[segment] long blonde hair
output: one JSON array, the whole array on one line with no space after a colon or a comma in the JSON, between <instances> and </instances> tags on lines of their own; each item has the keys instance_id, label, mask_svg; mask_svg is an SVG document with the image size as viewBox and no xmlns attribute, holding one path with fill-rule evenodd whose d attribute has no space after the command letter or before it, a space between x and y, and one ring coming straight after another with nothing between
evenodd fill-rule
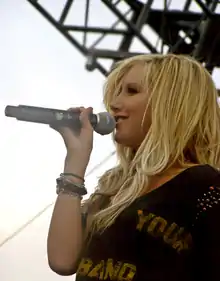
<instances>
[{"instance_id":1,"label":"long blonde hair","mask_svg":"<svg viewBox=\"0 0 220 281\"><path fill-rule=\"evenodd\" d=\"M139 149L135 152L130 148L116 143L116 148L118 159L118 165L104 173L100 179L96 190L84 204L94 213L93 230L101 231L112 225L121 212L124 210L148 188L148 176L157 175L169 168L177 161L183 167L189 167L192 162L199 164L208 164L214 167L220 167L220 114L217 99L217 90L209 73L201 64L190 57L179 55L167 54L169 55L146 55L136 56L125 60L117 64L108 77L105 85L104 102L107 109L108 109L118 90L121 82L126 73L135 65L139 63L144 64L143 83L145 88L150 95L149 102L152 122L149 130Z\"/></svg>"}]
</instances>

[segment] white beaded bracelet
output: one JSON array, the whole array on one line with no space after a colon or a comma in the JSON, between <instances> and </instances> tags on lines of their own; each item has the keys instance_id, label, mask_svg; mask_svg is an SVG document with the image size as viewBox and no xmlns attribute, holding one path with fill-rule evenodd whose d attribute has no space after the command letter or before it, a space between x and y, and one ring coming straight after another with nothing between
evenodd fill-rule
<instances>
[{"instance_id":1,"label":"white beaded bracelet","mask_svg":"<svg viewBox=\"0 0 220 281\"><path fill-rule=\"evenodd\" d=\"M66 189L57 187L57 194L59 195L61 194L62 196L62 194L77 198L81 200L82 200L82 196L77 193L75 193L69 190L64 190Z\"/></svg>"}]
</instances>

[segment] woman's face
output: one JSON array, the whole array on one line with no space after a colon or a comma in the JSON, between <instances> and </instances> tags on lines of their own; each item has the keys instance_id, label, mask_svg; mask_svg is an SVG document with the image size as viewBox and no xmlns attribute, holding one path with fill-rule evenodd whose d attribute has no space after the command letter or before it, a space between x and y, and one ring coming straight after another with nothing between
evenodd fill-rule
<instances>
[{"instance_id":1,"label":"woman's face","mask_svg":"<svg viewBox=\"0 0 220 281\"><path fill-rule=\"evenodd\" d=\"M115 141L118 143L131 148L137 149L140 145L144 139L151 123L150 118L150 114L149 109L146 113L143 125L143 127L141 127L142 122L146 108L148 100L146 91L143 89L142 84L143 79L144 65L138 64L132 67L129 71L123 78L122 83L122 87L120 93L115 97L110 106L113 116L115 116L117 122L115 136Z\"/></svg>"}]
</instances>

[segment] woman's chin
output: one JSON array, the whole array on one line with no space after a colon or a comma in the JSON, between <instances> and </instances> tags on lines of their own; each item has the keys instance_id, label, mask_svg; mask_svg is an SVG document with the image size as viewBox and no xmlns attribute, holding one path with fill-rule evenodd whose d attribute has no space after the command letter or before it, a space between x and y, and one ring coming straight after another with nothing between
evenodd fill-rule
<instances>
[{"instance_id":1,"label":"woman's chin","mask_svg":"<svg viewBox=\"0 0 220 281\"><path fill-rule=\"evenodd\" d=\"M130 143L129 141L132 139L129 138L125 136L127 135L124 135L118 132L118 133L116 132L114 136L114 141L118 144L129 147L130 146L129 142Z\"/></svg>"},{"instance_id":2,"label":"woman's chin","mask_svg":"<svg viewBox=\"0 0 220 281\"><path fill-rule=\"evenodd\" d=\"M114 141L119 144L123 144L123 137L120 133L116 131L114 135Z\"/></svg>"},{"instance_id":3,"label":"woman's chin","mask_svg":"<svg viewBox=\"0 0 220 281\"><path fill-rule=\"evenodd\" d=\"M141 142L136 139L133 134L131 135L126 134L122 134L122 132L116 131L114 135L114 142L116 142L116 143L136 150L140 146Z\"/></svg>"}]
</instances>

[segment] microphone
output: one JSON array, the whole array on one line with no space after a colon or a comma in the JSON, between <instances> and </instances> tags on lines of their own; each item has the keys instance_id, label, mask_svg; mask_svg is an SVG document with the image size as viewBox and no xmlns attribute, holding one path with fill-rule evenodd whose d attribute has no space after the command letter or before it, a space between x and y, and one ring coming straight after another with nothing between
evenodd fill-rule
<instances>
[{"instance_id":1,"label":"microphone","mask_svg":"<svg viewBox=\"0 0 220 281\"><path fill-rule=\"evenodd\" d=\"M8 105L5 109L5 116L9 117L13 117L17 119L17 120L37 123L62 126L67 126L74 129L81 129L81 124L79 118L79 112L75 112L67 111L63 110L46 108L30 106L23 105L15 106ZM91 114L89 118L91 124L95 132L99 134L104 135L108 134L114 131L116 124L115 119L107 112L104 112L96 114Z\"/></svg>"}]
</instances>

